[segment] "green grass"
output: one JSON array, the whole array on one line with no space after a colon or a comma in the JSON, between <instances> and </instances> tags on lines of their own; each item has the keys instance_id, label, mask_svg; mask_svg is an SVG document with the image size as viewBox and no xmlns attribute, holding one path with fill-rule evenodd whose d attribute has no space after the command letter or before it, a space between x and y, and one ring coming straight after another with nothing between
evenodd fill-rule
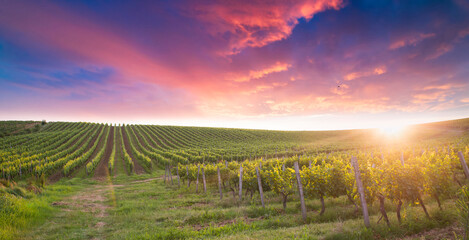
<instances>
[{"instance_id":1,"label":"green grass","mask_svg":"<svg viewBox=\"0 0 469 240\"><path fill-rule=\"evenodd\" d=\"M0 194L0 239L21 239L21 236L24 231L28 231L35 226L43 224L47 222L49 218L57 214L58 210L51 205L52 203L75 193L81 189L87 187L92 183L88 181L80 179L74 179L70 180L61 180L56 184L48 186L43 192L35 196L34 194L30 199L15 196L11 194Z\"/></svg>"},{"instance_id":2,"label":"green grass","mask_svg":"<svg viewBox=\"0 0 469 240\"><path fill-rule=\"evenodd\" d=\"M47 187L43 193L31 199L16 199L14 213L2 211L2 230L0 239L185 239L348 239L398 238L437 228L442 228L454 224L457 220L456 206L453 199L446 199L443 204L444 211L439 210L437 204L430 199L424 200L432 218L427 219L418 205L403 205L402 215L404 219L402 225L398 225L392 202L387 202L386 207L391 223L390 229L382 222L376 223L380 216L377 204L370 206L372 229L365 229L361 214L356 214L352 206L343 197L335 199L326 199L326 213L322 216L318 215L320 204L318 200L307 199L308 216L306 225L302 221L297 196L292 196L288 203L286 211L282 209L281 199L271 193L266 193L266 210L260 206L259 196L255 194L252 200L248 197L240 203L232 197L231 192L224 192L224 199L220 201L216 186L209 186L207 194L195 194L195 183L189 188L166 185L160 177L164 171L160 170L153 174L135 175L118 175L110 181L97 182L89 179L64 179ZM103 201L87 200L87 195L97 193ZM96 210L99 204L105 207L103 212ZM98 196L90 195L90 199Z\"/></svg>"}]
</instances>

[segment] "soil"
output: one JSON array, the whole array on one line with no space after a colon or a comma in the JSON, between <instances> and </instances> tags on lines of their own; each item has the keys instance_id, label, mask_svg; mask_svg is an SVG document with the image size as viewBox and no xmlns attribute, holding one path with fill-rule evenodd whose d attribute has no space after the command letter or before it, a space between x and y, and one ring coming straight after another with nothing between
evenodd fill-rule
<instances>
[{"instance_id":1,"label":"soil","mask_svg":"<svg viewBox=\"0 0 469 240\"><path fill-rule=\"evenodd\" d=\"M145 173L145 171L143 167L139 164L135 157L134 157L129 144L129 139L127 135L125 130L122 130L123 137L124 141L124 146L127 152L133 161L134 163L134 170L136 174L141 174Z\"/></svg>"},{"instance_id":2,"label":"soil","mask_svg":"<svg viewBox=\"0 0 469 240\"><path fill-rule=\"evenodd\" d=\"M100 179L106 177L110 175L109 172L108 166L111 154L113 149L114 143L114 128L112 125L109 132L108 140L103 158L99 163L94 173L94 178L96 179Z\"/></svg>"},{"instance_id":3,"label":"soil","mask_svg":"<svg viewBox=\"0 0 469 240\"><path fill-rule=\"evenodd\" d=\"M132 181L135 183L143 183L148 182L159 179L161 180L164 178L162 177L159 177L155 178L151 178L143 180Z\"/></svg>"},{"instance_id":4,"label":"soil","mask_svg":"<svg viewBox=\"0 0 469 240\"><path fill-rule=\"evenodd\" d=\"M113 186L95 186L85 190L76 195L66 198L61 201L52 203L52 206L59 206L62 211L68 212L77 211L90 213L99 221L93 225L93 228L100 230L106 226L104 219L108 215L107 210L110 206L104 204L107 200L106 195ZM101 239L99 238L93 238L96 239Z\"/></svg>"},{"instance_id":5,"label":"soil","mask_svg":"<svg viewBox=\"0 0 469 240\"><path fill-rule=\"evenodd\" d=\"M142 138L143 137L147 140L148 144L154 148L158 148L161 146L157 145L159 146L155 146L153 142L150 140L150 136L145 135L147 134L142 134ZM152 134L147 131L145 130L147 129L140 129L140 133L141 132L143 133L144 131L148 133L149 135Z\"/></svg>"},{"instance_id":6,"label":"soil","mask_svg":"<svg viewBox=\"0 0 469 240\"><path fill-rule=\"evenodd\" d=\"M455 234L459 236L462 236L464 231L462 227L457 224L454 224L447 227L434 229L416 234L408 236L401 239L404 240L425 239L439 240L442 239L454 239Z\"/></svg>"},{"instance_id":7,"label":"soil","mask_svg":"<svg viewBox=\"0 0 469 240\"><path fill-rule=\"evenodd\" d=\"M48 182L52 184L53 183L57 182L59 180L64 177L62 170L62 168L60 168L60 169L50 176L48 178ZM80 137L76 139L69 145L69 147L74 146L75 146L76 142L78 141ZM81 146L77 146L76 149L79 149L83 144L83 143L79 145ZM88 130L90 131L94 130L92 129ZM86 138L85 140L82 142L86 142ZM86 134L85 132L84 134Z\"/></svg>"},{"instance_id":8,"label":"soil","mask_svg":"<svg viewBox=\"0 0 469 240\"><path fill-rule=\"evenodd\" d=\"M55 172L55 173L48 177L48 181L46 181L50 184L52 184L58 181L62 178L64 177L63 172L61 167L60 169Z\"/></svg>"},{"instance_id":9,"label":"soil","mask_svg":"<svg viewBox=\"0 0 469 240\"><path fill-rule=\"evenodd\" d=\"M226 225L233 224L241 220L237 219L229 219L231 220L226 220L219 222L218 222L214 224L218 227L221 227ZM206 224L198 224L193 226L194 230L199 231L211 226L214 226L208 223ZM243 220L246 224L252 223L252 222L261 220L265 217L251 218L245 216Z\"/></svg>"},{"instance_id":10,"label":"soil","mask_svg":"<svg viewBox=\"0 0 469 240\"><path fill-rule=\"evenodd\" d=\"M85 152L89 150L93 146L96 141L99 141L97 146L96 148L88 159L82 164L76 167L75 170L74 169L71 175L70 173L71 178L75 177L76 175L80 170L82 168L86 167L86 165L89 161L95 157L101 148L104 143L105 135L104 137L104 133L101 137L101 139L98 139L100 131L105 127L101 125L98 131L98 134L91 140L90 144L86 147Z\"/></svg>"},{"instance_id":11,"label":"soil","mask_svg":"<svg viewBox=\"0 0 469 240\"><path fill-rule=\"evenodd\" d=\"M154 131L153 133L153 128L152 130L149 126L145 126L148 127L143 129L148 133L148 136L152 138L158 146L155 146L150 140L150 144L154 147L156 148L158 147L162 149L164 149L164 146L160 143L159 139L160 140L158 136L157 137Z\"/></svg>"}]
</instances>

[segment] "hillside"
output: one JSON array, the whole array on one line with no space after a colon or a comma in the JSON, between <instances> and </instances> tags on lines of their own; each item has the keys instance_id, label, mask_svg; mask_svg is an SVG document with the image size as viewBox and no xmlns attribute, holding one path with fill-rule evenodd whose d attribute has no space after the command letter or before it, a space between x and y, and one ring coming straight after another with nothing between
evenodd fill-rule
<instances>
[{"instance_id":1,"label":"hillside","mask_svg":"<svg viewBox=\"0 0 469 240\"><path fill-rule=\"evenodd\" d=\"M411 126L398 138L390 138L373 129L363 130L319 131L280 131L172 126L142 125L113 126L93 123L53 122L32 133L22 130L28 126L39 126L40 122L2 122L2 129L9 129L9 134L17 133L19 135L0 138L0 164L4 176L17 177L22 176L46 174L56 180L65 175L73 175L91 161L101 149L108 148L106 158L94 160L101 175L106 172L102 170L109 165L109 157L113 149L115 161L119 167L126 158L128 164L133 164L133 169L126 169L127 173L134 171L143 172L172 163L214 162L222 160L237 160L278 157L353 149L397 145L418 145L422 146L431 142L448 142L466 132L469 125L469 119L457 120ZM109 144L104 143L105 139L114 140ZM111 172L115 169L110 167Z\"/></svg>"},{"instance_id":2,"label":"hillside","mask_svg":"<svg viewBox=\"0 0 469 240\"><path fill-rule=\"evenodd\" d=\"M375 129L336 131L283 131L142 125L111 125L91 123L57 122L47 123L36 132L0 138L0 165L2 172L0 183L0 239L60 239L64 237L76 239L270 239L274 236L278 239L394 239L409 238L448 239L464 233L458 215L463 203L464 190L469 181L464 174L459 156L469 158L469 119L417 125L391 132ZM358 180L363 185L363 192L358 187Z\"/></svg>"}]
</instances>

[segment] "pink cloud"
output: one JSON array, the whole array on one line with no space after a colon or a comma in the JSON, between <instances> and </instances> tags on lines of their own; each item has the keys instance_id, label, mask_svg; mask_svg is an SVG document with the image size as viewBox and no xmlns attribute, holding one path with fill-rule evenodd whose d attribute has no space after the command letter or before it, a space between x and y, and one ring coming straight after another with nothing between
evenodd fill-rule
<instances>
[{"instance_id":1,"label":"pink cloud","mask_svg":"<svg viewBox=\"0 0 469 240\"><path fill-rule=\"evenodd\" d=\"M273 65L263 69L257 70L251 70L250 69L249 74L242 76L238 76L232 77L232 81L239 82L248 82L254 79L259 79L273 73L282 72L288 70L291 66L291 64L278 62Z\"/></svg>"},{"instance_id":2,"label":"pink cloud","mask_svg":"<svg viewBox=\"0 0 469 240\"><path fill-rule=\"evenodd\" d=\"M417 34L413 34L409 36L402 37L402 38L395 41L389 46L389 49L393 50L407 46L414 46L418 44L420 42L428 38L434 37L436 35L433 33L419 33Z\"/></svg>"},{"instance_id":3,"label":"pink cloud","mask_svg":"<svg viewBox=\"0 0 469 240\"><path fill-rule=\"evenodd\" d=\"M431 60L436 59L452 50L453 48L453 46L449 44L444 43L437 47L433 53L428 56L425 60Z\"/></svg>"},{"instance_id":4,"label":"pink cloud","mask_svg":"<svg viewBox=\"0 0 469 240\"><path fill-rule=\"evenodd\" d=\"M422 89L425 90L435 90L433 89L440 90L448 90L454 88L461 87L465 86L463 84L451 83L445 83L447 84L432 85L426 86Z\"/></svg>"},{"instance_id":5,"label":"pink cloud","mask_svg":"<svg viewBox=\"0 0 469 240\"><path fill-rule=\"evenodd\" d=\"M426 103L436 101L440 102L445 100L446 96L447 96L446 92L442 91L437 91L439 92L427 93L421 93L413 95L414 100L412 101L415 103Z\"/></svg>"},{"instance_id":6,"label":"pink cloud","mask_svg":"<svg viewBox=\"0 0 469 240\"><path fill-rule=\"evenodd\" d=\"M290 2L291 1L269 1L266 5L266 1L255 0L246 2L236 1L197 1L187 10L198 19L205 22L209 25L208 29L209 33L217 37L221 37L228 36L228 47L227 52L221 54L234 54L246 47L259 47L264 46L270 43L284 39L288 37L297 23L299 18L311 19L316 13L324 11L328 9L338 9L342 7L342 0L306 0Z\"/></svg>"},{"instance_id":7,"label":"pink cloud","mask_svg":"<svg viewBox=\"0 0 469 240\"><path fill-rule=\"evenodd\" d=\"M356 79L370 76L375 75L380 75L386 73L386 67L384 66L380 66L375 68L371 71L357 72L347 73L349 74L345 75L343 79L347 81L350 81Z\"/></svg>"}]
</instances>

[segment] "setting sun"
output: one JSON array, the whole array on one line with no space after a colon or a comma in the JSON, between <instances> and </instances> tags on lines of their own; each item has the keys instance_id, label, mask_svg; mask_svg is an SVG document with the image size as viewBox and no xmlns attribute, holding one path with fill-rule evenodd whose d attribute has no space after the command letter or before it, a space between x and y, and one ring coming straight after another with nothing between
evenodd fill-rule
<instances>
[{"instance_id":1,"label":"setting sun","mask_svg":"<svg viewBox=\"0 0 469 240\"><path fill-rule=\"evenodd\" d=\"M389 125L381 127L378 128L378 131L382 134L391 137L396 137L402 134L408 126L407 124L397 124L395 125Z\"/></svg>"}]
</instances>

